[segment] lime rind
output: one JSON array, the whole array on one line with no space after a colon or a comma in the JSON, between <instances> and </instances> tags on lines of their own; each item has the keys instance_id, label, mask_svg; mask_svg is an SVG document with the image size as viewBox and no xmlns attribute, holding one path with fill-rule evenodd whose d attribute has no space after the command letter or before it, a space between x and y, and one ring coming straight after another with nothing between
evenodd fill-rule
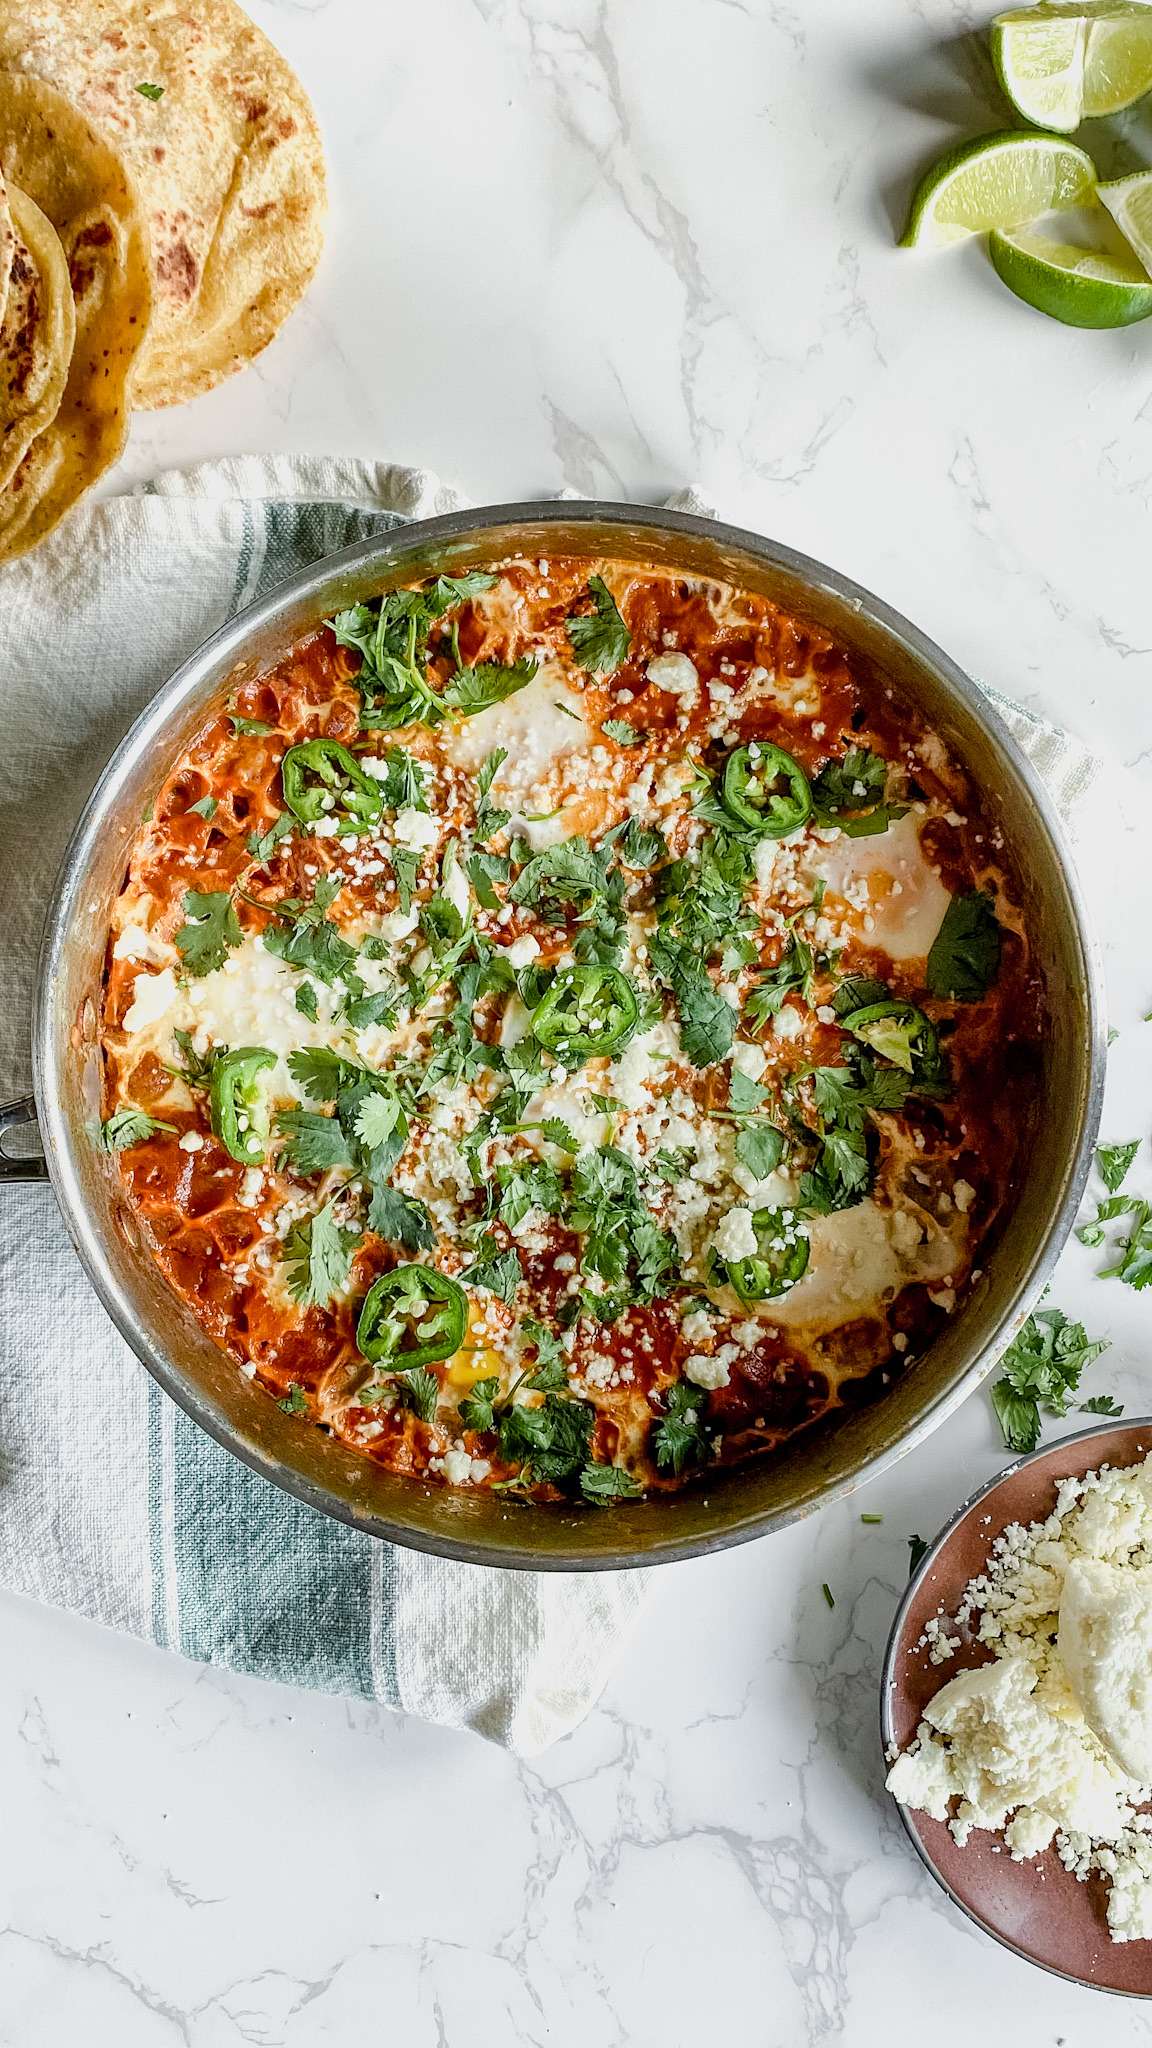
<instances>
[{"instance_id":1,"label":"lime rind","mask_svg":"<svg viewBox=\"0 0 1152 2048\"><path fill-rule=\"evenodd\" d=\"M945 153L928 171L914 194L901 247L941 246L990 229L1022 227L1047 212L1089 203L1096 185L1095 167L1087 153L1060 137L1035 131L1010 130L976 138Z\"/></svg>"},{"instance_id":2,"label":"lime rind","mask_svg":"<svg viewBox=\"0 0 1152 2048\"><path fill-rule=\"evenodd\" d=\"M988 249L997 274L1015 295L1046 315L1070 326L1098 329L1123 327L1152 316L1152 282L1136 257L1052 242L1033 235L992 231Z\"/></svg>"},{"instance_id":3,"label":"lime rind","mask_svg":"<svg viewBox=\"0 0 1152 2048\"><path fill-rule=\"evenodd\" d=\"M1097 195L1134 251L1145 271L1152 280L1152 170L1138 172L1120 180L1107 181L1097 186Z\"/></svg>"},{"instance_id":4,"label":"lime rind","mask_svg":"<svg viewBox=\"0 0 1152 2048\"><path fill-rule=\"evenodd\" d=\"M1036 125L1069 134L1084 120L1119 113L1152 91L1152 8L1138 0L1069 0L1069 4L1049 4L1044 0L1040 6L1003 13L994 19L991 32L992 57L1002 87L1024 118Z\"/></svg>"}]
</instances>

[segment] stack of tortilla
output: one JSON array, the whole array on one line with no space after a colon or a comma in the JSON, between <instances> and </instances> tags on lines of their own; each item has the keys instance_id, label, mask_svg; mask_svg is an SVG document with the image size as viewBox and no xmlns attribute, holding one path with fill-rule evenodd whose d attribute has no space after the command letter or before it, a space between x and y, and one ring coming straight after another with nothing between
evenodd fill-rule
<instances>
[{"instance_id":1,"label":"stack of tortilla","mask_svg":"<svg viewBox=\"0 0 1152 2048\"><path fill-rule=\"evenodd\" d=\"M313 110L294 72L233 0L4 0L0 8L0 563L32 548L121 455L131 411L173 404L208 391L267 345L300 299L319 261L327 201L322 145Z\"/></svg>"}]
</instances>

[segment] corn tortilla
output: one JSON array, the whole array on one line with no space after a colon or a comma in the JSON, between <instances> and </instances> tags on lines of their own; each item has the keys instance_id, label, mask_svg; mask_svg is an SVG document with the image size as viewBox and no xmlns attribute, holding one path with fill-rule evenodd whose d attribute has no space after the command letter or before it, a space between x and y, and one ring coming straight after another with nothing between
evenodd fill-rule
<instances>
[{"instance_id":1,"label":"corn tortilla","mask_svg":"<svg viewBox=\"0 0 1152 2048\"><path fill-rule=\"evenodd\" d=\"M136 371L131 402L141 409L175 403L207 391L249 361L268 343L301 297L319 261L327 203L322 141L310 103L292 69L233 0L47 0L7 0L0 15L0 66L48 80L67 95L119 154L141 190L152 246L154 316L149 342ZM163 89L158 99L139 92L139 85Z\"/></svg>"},{"instance_id":2,"label":"corn tortilla","mask_svg":"<svg viewBox=\"0 0 1152 2048\"><path fill-rule=\"evenodd\" d=\"M6 303L0 325L0 490L9 481L31 443L56 417L65 391L75 337L76 319L68 267L60 240L48 219L27 195L11 185L8 197L16 239Z\"/></svg>"},{"instance_id":3,"label":"corn tortilla","mask_svg":"<svg viewBox=\"0 0 1152 2048\"><path fill-rule=\"evenodd\" d=\"M138 198L121 162L84 117L60 94L38 79L0 72L0 162L7 181L29 195L55 228L67 262L75 311L75 339L64 395L54 419L35 437L0 495L0 561L21 554L40 540L120 455L128 429L127 383L147 332L151 302L148 240Z\"/></svg>"}]
</instances>

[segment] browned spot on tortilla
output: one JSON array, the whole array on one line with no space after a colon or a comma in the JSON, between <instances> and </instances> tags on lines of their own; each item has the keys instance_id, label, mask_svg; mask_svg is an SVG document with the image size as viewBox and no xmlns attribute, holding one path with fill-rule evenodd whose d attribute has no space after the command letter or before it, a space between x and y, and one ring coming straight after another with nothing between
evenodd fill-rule
<instances>
[{"instance_id":1,"label":"browned spot on tortilla","mask_svg":"<svg viewBox=\"0 0 1152 2048\"><path fill-rule=\"evenodd\" d=\"M158 250L155 257L155 274L172 299L187 302L193 298L199 282L200 270L196 260L183 237L179 237L162 250Z\"/></svg>"},{"instance_id":2,"label":"browned spot on tortilla","mask_svg":"<svg viewBox=\"0 0 1152 2048\"><path fill-rule=\"evenodd\" d=\"M157 144L152 146L152 155L154 160L158 163L163 162L166 154L165 148L161 145Z\"/></svg>"},{"instance_id":3,"label":"browned spot on tortilla","mask_svg":"<svg viewBox=\"0 0 1152 2048\"><path fill-rule=\"evenodd\" d=\"M95 248L107 246L113 239L112 230L106 221L96 221L78 235L74 246L74 250L84 247Z\"/></svg>"},{"instance_id":4,"label":"browned spot on tortilla","mask_svg":"<svg viewBox=\"0 0 1152 2048\"><path fill-rule=\"evenodd\" d=\"M266 217L275 210L276 201L268 201L256 207L249 207L241 204L240 210L241 214L250 219L261 219Z\"/></svg>"},{"instance_id":5,"label":"browned spot on tortilla","mask_svg":"<svg viewBox=\"0 0 1152 2048\"><path fill-rule=\"evenodd\" d=\"M19 330L12 336L9 351L13 367L8 382L8 390L15 397L22 397L35 362L35 343L40 317L39 278L18 249L13 261L11 274L12 282L19 288L28 287L26 317Z\"/></svg>"},{"instance_id":6,"label":"browned spot on tortilla","mask_svg":"<svg viewBox=\"0 0 1152 2048\"><path fill-rule=\"evenodd\" d=\"M279 135L284 139L288 139L298 131L298 124L292 116L284 116L276 124Z\"/></svg>"},{"instance_id":7,"label":"browned spot on tortilla","mask_svg":"<svg viewBox=\"0 0 1152 2048\"><path fill-rule=\"evenodd\" d=\"M245 99L241 98L238 103L246 119L254 124L260 122L267 116L269 109L266 101L249 97Z\"/></svg>"}]
</instances>

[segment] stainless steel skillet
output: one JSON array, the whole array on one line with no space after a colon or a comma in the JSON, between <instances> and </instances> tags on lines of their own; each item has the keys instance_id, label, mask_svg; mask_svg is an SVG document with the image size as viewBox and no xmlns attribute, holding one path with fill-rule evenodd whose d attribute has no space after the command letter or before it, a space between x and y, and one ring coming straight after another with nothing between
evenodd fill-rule
<instances>
[{"instance_id":1,"label":"stainless steel skillet","mask_svg":"<svg viewBox=\"0 0 1152 2048\"><path fill-rule=\"evenodd\" d=\"M94 1287L117 1326L162 1387L226 1449L313 1507L389 1540L479 1563L534 1569L610 1569L681 1558L746 1540L808 1513L915 1446L975 1385L1036 1301L1074 1219L1097 1130L1105 1062L1102 987L1098 954L1058 819L1038 778L978 691L946 655L898 614L833 571L761 537L689 515L601 503L519 504L450 515L362 542L312 567L215 634L164 686L133 727L96 786L65 856L46 922L34 1023L35 1099L49 1172L69 1231ZM323 615L403 581L469 566L491 566L520 553L610 555L741 585L826 628L857 664L918 705L967 767L1006 839L1048 992L1051 1027L1044 1049L1043 1107L1013 1213L971 1294L929 1353L872 1408L835 1418L763 1463L710 1477L677 1497L598 1511L565 1507L519 1511L495 1496L423 1486L381 1471L283 1413L217 1350L161 1278L124 1200L114 1163L93 1150L87 1130L98 1109L97 1011L110 907L121 885L130 838L173 761L240 678L274 665Z\"/></svg>"}]
</instances>

